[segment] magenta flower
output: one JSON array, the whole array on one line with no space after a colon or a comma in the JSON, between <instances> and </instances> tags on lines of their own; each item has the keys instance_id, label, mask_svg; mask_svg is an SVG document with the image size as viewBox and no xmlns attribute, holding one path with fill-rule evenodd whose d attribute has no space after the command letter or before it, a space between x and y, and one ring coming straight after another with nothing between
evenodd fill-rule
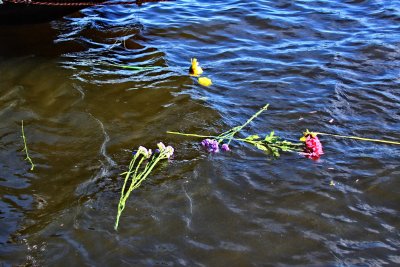
<instances>
[{"instance_id":1,"label":"magenta flower","mask_svg":"<svg viewBox=\"0 0 400 267\"><path fill-rule=\"evenodd\" d=\"M306 136L305 143L305 153L306 157L314 160L318 160L322 154L324 154L321 143L316 135L315 135L310 134Z\"/></svg>"}]
</instances>

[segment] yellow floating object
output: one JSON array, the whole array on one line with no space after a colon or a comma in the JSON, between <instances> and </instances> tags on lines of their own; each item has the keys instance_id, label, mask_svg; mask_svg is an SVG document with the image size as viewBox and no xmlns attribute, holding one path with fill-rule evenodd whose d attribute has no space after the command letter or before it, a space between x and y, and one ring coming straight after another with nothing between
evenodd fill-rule
<instances>
[{"instance_id":1,"label":"yellow floating object","mask_svg":"<svg viewBox=\"0 0 400 267\"><path fill-rule=\"evenodd\" d=\"M191 61L191 65L189 69L189 74L192 76L196 76L196 77L201 75L203 72L202 68L200 67L198 62L196 58L192 58Z\"/></svg>"},{"instance_id":2,"label":"yellow floating object","mask_svg":"<svg viewBox=\"0 0 400 267\"><path fill-rule=\"evenodd\" d=\"M198 80L199 84L203 86L206 86L207 87L212 85L212 83L211 79L210 79L206 77L199 77Z\"/></svg>"},{"instance_id":3,"label":"yellow floating object","mask_svg":"<svg viewBox=\"0 0 400 267\"><path fill-rule=\"evenodd\" d=\"M312 135L310 136L314 138L316 137L318 133L312 132L311 132L307 129L305 133L304 131L302 138L301 136L300 141L304 142L306 141L306 137L309 135Z\"/></svg>"}]
</instances>

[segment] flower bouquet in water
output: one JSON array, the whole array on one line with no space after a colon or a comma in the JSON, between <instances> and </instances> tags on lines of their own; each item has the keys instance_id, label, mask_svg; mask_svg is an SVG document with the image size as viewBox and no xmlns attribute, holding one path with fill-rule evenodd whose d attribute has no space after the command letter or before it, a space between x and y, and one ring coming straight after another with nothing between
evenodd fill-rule
<instances>
[{"instance_id":1,"label":"flower bouquet in water","mask_svg":"<svg viewBox=\"0 0 400 267\"><path fill-rule=\"evenodd\" d=\"M298 152L307 155L309 154L312 147L308 147L308 143L291 142L276 135L274 131L271 132L263 137L256 135L250 135L244 138L237 138L235 135L239 132L268 108L269 104L267 104L256 113L242 125L234 127L227 131L215 136L210 136L176 132L169 131L166 133L201 138L206 138L200 143L209 153L218 153L220 150L225 151L230 151L230 143L233 141L247 143L275 157L279 157L281 152ZM319 140L319 150L312 150L314 154L313 160L317 158L317 154L320 155L323 153Z\"/></svg>"},{"instance_id":2,"label":"flower bouquet in water","mask_svg":"<svg viewBox=\"0 0 400 267\"><path fill-rule=\"evenodd\" d=\"M153 154L152 150L141 146L137 150L133 152L133 156L130 162L127 172L123 173L125 176L124 183L121 191L121 195L118 206L118 211L114 229L117 230L118 228L120 217L125 207L126 202L130 194L134 189L138 188L141 184L148 176L155 167L161 160L168 159L173 155L174 151L173 147L166 146L161 142L157 144L158 150L157 148Z\"/></svg>"},{"instance_id":3,"label":"flower bouquet in water","mask_svg":"<svg viewBox=\"0 0 400 267\"><path fill-rule=\"evenodd\" d=\"M281 152L296 152L312 160L317 160L324 154L322 144L317 135L326 136L363 141L382 143L394 145L400 145L400 142L396 141L350 136L319 132L311 132L307 130L300 139L301 142L292 142L279 137L272 131L264 137L260 137L259 135L250 135L244 138L238 138L234 136L270 106L267 104L256 113L242 125L234 127L231 129L219 135L204 135L167 131L167 133L172 134L200 138L206 138L200 143L209 153L218 153L220 150L227 151L231 150L229 146L232 141L247 143L252 145L258 149L262 150L275 157L279 157ZM219 147L222 142L221 148Z\"/></svg>"}]
</instances>

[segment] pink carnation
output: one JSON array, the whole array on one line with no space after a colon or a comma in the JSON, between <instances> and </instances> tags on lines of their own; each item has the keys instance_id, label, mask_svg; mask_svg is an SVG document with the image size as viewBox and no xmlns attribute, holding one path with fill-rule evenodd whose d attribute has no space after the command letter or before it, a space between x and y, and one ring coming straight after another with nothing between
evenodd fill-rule
<instances>
[{"instance_id":1,"label":"pink carnation","mask_svg":"<svg viewBox=\"0 0 400 267\"><path fill-rule=\"evenodd\" d=\"M323 153L322 145L320 141L317 136L313 136L310 134L306 136L305 145L305 152L306 157L314 160L318 160Z\"/></svg>"}]
</instances>

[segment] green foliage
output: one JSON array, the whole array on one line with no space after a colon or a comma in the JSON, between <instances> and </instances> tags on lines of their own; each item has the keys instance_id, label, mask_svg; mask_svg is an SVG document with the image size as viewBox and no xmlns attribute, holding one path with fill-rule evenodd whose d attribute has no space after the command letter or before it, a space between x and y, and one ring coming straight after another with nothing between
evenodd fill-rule
<instances>
[{"instance_id":1,"label":"green foliage","mask_svg":"<svg viewBox=\"0 0 400 267\"><path fill-rule=\"evenodd\" d=\"M212 138L218 141L218 143L227 142L229 145L231 141L244 142L252 145L258 149L266 153L275 157L279 157L281 152L298 152L302 151L303 143L293 143L289 141L282 139L278 136L276 136L274 131L272 131L263 139L257 134L250 135L244 138L236 138L235 135L256 118L264 111L268 108L269 104L267 104L257 112L249 119L242 125L236 126L225 132L217 136L209 136L193 134L189 134L176 132L168 132L166 133L202 138Z\"/></svg>"},{"instance_id":2,"label":"green foliage","mask_svg":"<svg viewBox=\"0 0 400 267\"><path fill-rule=\"evenodd\" d=\"M243 139L235 139L233 140L242 141L248 143L254 146L258 149L263 151L275 157L279 157L280 155L280 151L288 152L289 151L300 151L300 148L301 144L296 144L282 139L277 136L276 136L274 131L271 131L270 134L266 135L264 139L260 141L260 137L257 135L251 135Z\"/></svg>"}]
</instances>

